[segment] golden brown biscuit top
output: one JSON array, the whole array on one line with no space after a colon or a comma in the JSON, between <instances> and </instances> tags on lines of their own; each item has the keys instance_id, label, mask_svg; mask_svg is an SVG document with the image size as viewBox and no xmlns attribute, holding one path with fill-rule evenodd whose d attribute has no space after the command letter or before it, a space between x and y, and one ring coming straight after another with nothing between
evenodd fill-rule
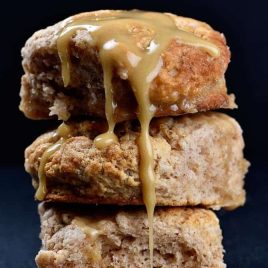
<instances>
[{"instance_id":1,"label":"golden brown biscuit top","mask_svg":"<svg viewBox=\"0 0 268 268\"><path fill-rule=\"evenodd\" d=\"M22 51L24 68L26 73L23 79L21 109L31 118L44 118L54 114L65 120L68 116L86 115L105 117L104 74L100 58L100 51L92 41L86 29L78 29L71 37L68 42L68 49L70 56L70 80L68 88L64 88L61 76L61 64L58 56L57 43L58 35L72 20L79 20L93 16L98 17L112 13L116 11L106 11L86 12L69 18L57 24L34 34L27 42ZM230 59L230 52L226 44L224 36L211 28L208 24L192 19L181 17L168 13L160 15L171 19L178 31L184 31L203 41L207 42L218 49L220 54L217 58L201 47L192 45L172 37L165 48L161 52L162 64L157 74L150 83L148 91L150 101L155 107L155 116L168 116L220 108L234 108L233 96L228 96L225 83L224 74ZM117 105L114 115L116 121L128 120L137 117L138 111L138 106L129 77L126 77L126 70L120 64L114 69L112 83L114 94L114 100ZM132 38L140 49L146 47L155 33L154 27L146 27L142 24L132 22L129 27ZM63 107L59 108L59 102ZM31 104L32 108L27 107Z\"/></svg>"}]
</instances>

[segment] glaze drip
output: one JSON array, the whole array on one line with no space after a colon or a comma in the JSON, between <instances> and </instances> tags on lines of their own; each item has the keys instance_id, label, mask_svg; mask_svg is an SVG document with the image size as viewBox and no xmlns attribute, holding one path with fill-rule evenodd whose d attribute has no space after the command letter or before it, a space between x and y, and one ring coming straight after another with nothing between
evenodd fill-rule
<instances>
[{"instance_id":1,"label":"glaze drip","mask_svg":"<svg viewBox=\"0 0 268 268\"><path fill-rule=\"evenodd\" d=\"M98 52L103 71L105 96L105 111L108 124L108 131L96 137L94 143L97 148L102 149L118 141L114 133L114 129L116 122L114 116L117 105L114 99L114 90L112 80L115 74L123 70L124 79L128 79L138 104L138 112L137 116L140 122L141 128L141 132L138 140L138 144L140 157L140 177L142 184L143 199L148 213L149 231L149 244L151 267L153 266L153 215L156 202L154 164L153 148L150 140L149 129L150 122L154 115L155 107L151 104L149 96L149 91L151 83L159 73L163 64L161 54L173 39L180 43L201 48L212 56L219 56L219 50L215 45L188 32L178 29L173 18L167 14L152 12L135 11L105 11L98 13L85 13L73 17L67 24L59 34L57 41L57 46L58 52L61 62L62 78L65 87L69 85L71 72L70 41L79 30L86 30L90 39L91 49L95 48ZM44 157L44 163L46 159L47 152Z\"/></svg>"}]
</instances>

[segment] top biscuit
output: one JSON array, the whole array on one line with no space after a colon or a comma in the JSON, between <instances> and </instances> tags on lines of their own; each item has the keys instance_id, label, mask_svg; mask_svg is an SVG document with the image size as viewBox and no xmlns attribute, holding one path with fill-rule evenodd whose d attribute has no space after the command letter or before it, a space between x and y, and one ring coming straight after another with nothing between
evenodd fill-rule
<instances>
[{"instance_id":1,"label":"top biscuit","mask_svg":"<svg viewBox=\"0 0 268 268\"><path fill-rule=\"evenodd\" d=\"M108 14L113 11L106 10L79 14L69 18L45 29L39 31L29 38L22 50L23 66L25 73L22 78L21 97L20 108L27 117L34 119L44 119L53 116L65 120L72 116L88 115L92 116L105 117L105 96L103 84L103 73L98 50L92 43L88 31L84 29L77 30L75 34L71 37L68 44L71 62L70 81L68 86L64 87L61 75L61 65L57 48L57 38L64 27L74 18L90 15L98 16L104 14ZM174 38L162 52L161 56L163 63L159 73L150 84L149 90L150 102L156 106L155 116L170 116L222 108L235 108L234 96L227 93L224 75L230 60L230 52L223 35L211 28L208 24L192 19L182 17L167 13L174 21L178 29L191 33L198 37L208 41L215 45L220 53L218 57L214 57L201 47L184 44ZM137 117L137 103L129 82L117 69L114 74L113 80L114 94L118 106L124 109L123 113L119 109L115 111L116 122L127 120ZM143 35L145 31L142 27L137 27L136 32L137 41L143 45L144 40Z\"/></svg>"}]
</instances>

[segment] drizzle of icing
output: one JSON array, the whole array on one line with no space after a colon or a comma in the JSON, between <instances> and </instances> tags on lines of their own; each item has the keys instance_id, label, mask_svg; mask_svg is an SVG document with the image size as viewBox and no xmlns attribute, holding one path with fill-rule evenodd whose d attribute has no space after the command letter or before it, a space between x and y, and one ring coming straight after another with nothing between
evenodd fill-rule
<instances>
[{"instance_id":1,"label":"drizzle of icing","mask_svg":"<svg viewBox=\"0 0 268 268\"><path fill-rule=\"evenodd\" d=\"M97 238L102 232L99 224L97 223L99 222L94 222L93 220L87 219L80 217L75 217L72 222L75 225L79 226L83 232L87 235L93 240L97 239Z\"/></svg>"},{"instance_id":2,"label":"drizzle of icing","mask_svg":"<svg viewBox=\"0 0 268 268\"><path fill-rule=\"evenodd\" d=\"M53 138L57 139L57 142L47 148L41 157L39 166L38 171L39 184L35 195L35 198L40 201L44 200L45 197L47 192L46 179L45 170L45 166L48 160L54 153L60 149L63 143L68 137L70 134L70 130L69 126L64 123L62 123L54 133Z\"/></svg>"},{"instance_id":3,"label":"drizzle of icing","mask_svg":"<svg viewBox=\"0 0 268 268\"><path fill-rule=\"evenodd\" d=\"M93 248L92 246L92 242L93 244L97 238L102 234L103 234L103 227L101 226L101 222L95 221L91 219L87 218L80 217L76 217L72 220L72 224L78 226L89 239L90 242L87 246L87 255L90 262L94 265L99 266L99 262L101 261L101 255L100 250L96 249L96 244ZM94 248L95 250L92 249Z\"/></svg>"},{"instance_id":4,"label":"drizzle of icing","mask_svg":"<svg viewBox=\"0 0 268 268\"><path fill-rule=\"evenodd\" d=\"M120 77L129 81L138 104L138 116L141 126L141 132L138 142L140 157L140 177L142 184L143 199L148 213L149 229L149 243L151 267L153 266L153 215L156 202L153 148L150 140L149 129L150 122L154 115L155 110L154 106L150 103L149 94L149 88L151 83L161 70L163 63L160 55L173 39L180 43L202 48L213 56L219 56L219 49L213 44L190 33L178 29L175 24L174 19L166 14L153 12L143 12L135 10L133 11L116 11L97 13L86 13L73 17L60 33L57 42L58 53L61 61L62 71L62 76L65 87L70 83L70 73L71 63L69 49L69 42L78 30L86 30L90 37L92 47L95 47L98 51L103 70L105 95L105 111L108 124L108 131L96 137L94 142L96 147L100 149L118 141L114 132L115 122L114 115L117 104L114 100L114 91L112 81L113 76L116 71L121 70ZM52 150L44 154L44 163Z\"/></svg>"}]
</instances>

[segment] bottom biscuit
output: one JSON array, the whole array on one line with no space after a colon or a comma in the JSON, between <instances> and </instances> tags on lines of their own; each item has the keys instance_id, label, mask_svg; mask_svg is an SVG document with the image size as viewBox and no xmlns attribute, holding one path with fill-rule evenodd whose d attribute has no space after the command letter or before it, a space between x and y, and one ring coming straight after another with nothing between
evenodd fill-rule
<instances>
[{"instance_id":1,"label":"bottom biscuit","mask_svg":"<svg viewBox=\"0 0 268 268\"><path fill-rule=\"evenodd\" d=\"M148 244L148 225L146 212L142 207L131 208L127 207L118 209L111 207L68 206L42 203L39 207L39 211L41 219L41 230L42 248L36 257L37 267L75 267L79 268L114 267L150 267ZM226 267L223 261L222 235L218 219L212 211L199 208L177 208L156 208L154 220L154 250L153 267L160 267L179 268L202 267L210 268Z\"/></svg>"}]
</instances>

